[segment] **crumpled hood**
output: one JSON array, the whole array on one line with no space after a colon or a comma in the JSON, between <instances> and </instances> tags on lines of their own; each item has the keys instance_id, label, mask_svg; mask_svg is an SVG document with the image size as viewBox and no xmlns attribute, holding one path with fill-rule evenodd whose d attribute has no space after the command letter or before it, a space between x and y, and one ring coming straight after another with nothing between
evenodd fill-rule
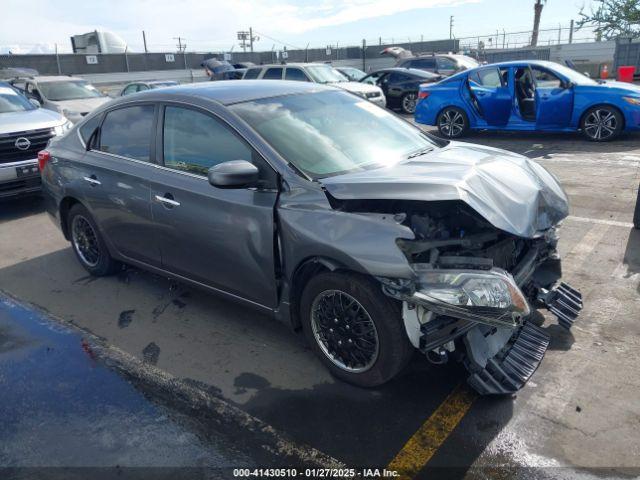
<instances>
[{"instance_id":1,"label":"crumpled hood","mask_svg":"<svg viewBox=\"0 0 640 480\"><path fill-rule=\"evenodd\" d=\"M0 134L7 134L17 132L56 127L64 124L67 120L59 113L49 110L40 108L36 109L14 112L0 113Z\"/></svg>"},{"instance_id":2,"label":"crumpled hood","mask_svg":"<svg viewBox=\"0 0 640 480\"><path fill-rule=\"evenodd\" d=\"M359 199L376 199L426 201L462 200L498 229L523 237L532 238L554 225L568 215L568 200L562 188L553 176L539 164L520 155L494 148L470 144L451 142L446 148L436 148L427 154L387 167L346 174L322 179L321 183L332 196L340 200Z\"/></svg>"}]
</instances>

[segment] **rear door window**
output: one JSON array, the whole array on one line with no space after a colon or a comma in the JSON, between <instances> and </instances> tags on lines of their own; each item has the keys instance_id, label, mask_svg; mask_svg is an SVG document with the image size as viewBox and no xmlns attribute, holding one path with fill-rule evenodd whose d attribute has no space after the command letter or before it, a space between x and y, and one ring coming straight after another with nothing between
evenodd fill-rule
<instances>
[{"instance_id":1,"label":"rear door window","mask_svg":"<svg viewBox=\"0 0 640 480\"><path fill-rule=\"evenodd\" d=\"M423 58L411 60L409 64L410 68L426 69L435 69L436 65L436 61L433 57L431 58Z\"/></svg>"},{"instance_id":2,"label":"rear door window","mask_svg":"<svg viewBox=\"0 0 640 480\"><path fill-rule=\"evenodd\" d=\"M100 132L100 144L98 150L104 152L144 161L150 161L150 150L155 107L151 105L138 105L117 109L107 113Z\"/></svg>"},{"instance_id":3,"label":"rear door window","mask_svg":"<svg viewBox=\"0 0 640 480\"><path fill-rule=\"evenodd\" d=\"M497 88L503 86L503 78L498 69L496 68L487 68L472 72L469 76L469 80L474 83L481 86L493 88Z\"/></svg>"},{"instance_id":4,"label":"rear door window","mask_svg":"<svg viewBox=\"0 0 640 480\"><path fill-rule=\"evenodd\" d=\"M257 79L262 69L260 68L249 68L245 73L243 79Z\"/></svg>"},{"instance_id":5,"label":"rear door window","mask_svg":"<svg viewBox=\"0 0 640 480\"><path fill-rule=\"evenodd\" d=\"M285 74L285 80L298 81L309 81L309 80L306 75L301 69L297 68L287 68Z\"/></svg>"},{"instance_id":6,"label":"rear door window","mask_svg":"<svg viewBox=\"0 0 640 480\"><path fill-rule=\"evenodd\" d=\"M275 79L280 80L282 79L283 69L284 68L277 68L268 68L263 77L263 79Z\"/></svg>"}]
</instances>

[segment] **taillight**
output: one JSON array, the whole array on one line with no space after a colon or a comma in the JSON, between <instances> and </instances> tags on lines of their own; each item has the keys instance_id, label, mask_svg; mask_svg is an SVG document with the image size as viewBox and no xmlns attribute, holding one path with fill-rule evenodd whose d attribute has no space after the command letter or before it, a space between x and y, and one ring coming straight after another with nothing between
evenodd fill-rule
<instances>
[{"instance_id":1,"label":"taillight","mask_svg":"<svg viewBox=\"0 0 640 480\"><path fill-rule=\"evenodd\" d=\"M426 91L419 91L418 96L418 98L419 100L427 98L430 94L430 92Z\"/></svg>"},{"instance_id":2,"label":"taillight","mask_svg":"<svg viewBox=\"0 0 640 480\"><path fill-rule=\"evenodd\" d=\"M47 163L51 158L51 154L47 150L43 150L39 152L38 153L38 162L39 170L42 172Z\"/></svg>"}]
</instances>

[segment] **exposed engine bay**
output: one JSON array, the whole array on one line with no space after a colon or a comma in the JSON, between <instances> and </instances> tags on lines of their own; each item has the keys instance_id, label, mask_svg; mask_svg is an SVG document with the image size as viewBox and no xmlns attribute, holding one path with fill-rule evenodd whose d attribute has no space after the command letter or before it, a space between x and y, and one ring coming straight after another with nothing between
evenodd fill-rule
<instances>
[{"instance_id":1,"label":"exposed engine bay","mask_svg":"<svg viewBox=\"0 0 640 480\"><path fill-rule=\"evenodd\" d=\"M385 294L403 302L403 318L409 341L434 363L444 363L452 356L462 361L470 372L469 384L482 394L498 394L513 393L523 386L538 366L549 343L548 334L531 320L534 307L546 307L558 317L560 325L569 329L582 307L581 293L560 282L561 266L557 251L558 231L556 226L541 232L535 238L523 238L497 229L461 201L426 202L341 201L340 208L352 211L400 212L393 214L396 221L410 227L415 239L398 239L397 244L408 260L415 274L413 279L378 278Z\"/></svg>"}]
</instances>

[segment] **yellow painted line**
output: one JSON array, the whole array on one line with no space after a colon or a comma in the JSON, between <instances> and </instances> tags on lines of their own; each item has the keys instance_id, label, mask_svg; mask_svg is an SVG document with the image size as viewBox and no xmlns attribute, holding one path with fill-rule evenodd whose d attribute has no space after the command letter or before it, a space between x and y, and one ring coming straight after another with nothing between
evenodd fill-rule
<instances>
[{"instance_id":1,"label":"yellow painted line","mask_svg":"<svg viewBox=\"0 0 640 480\"><path fill-rule=\"evenodd\" d=\"M459 384L406 443L386 468L397 471L402 479L412 479L417 475L436 452L456 427L468 411L478 395L465 384Z\"/></svg>"}]
</instances>

